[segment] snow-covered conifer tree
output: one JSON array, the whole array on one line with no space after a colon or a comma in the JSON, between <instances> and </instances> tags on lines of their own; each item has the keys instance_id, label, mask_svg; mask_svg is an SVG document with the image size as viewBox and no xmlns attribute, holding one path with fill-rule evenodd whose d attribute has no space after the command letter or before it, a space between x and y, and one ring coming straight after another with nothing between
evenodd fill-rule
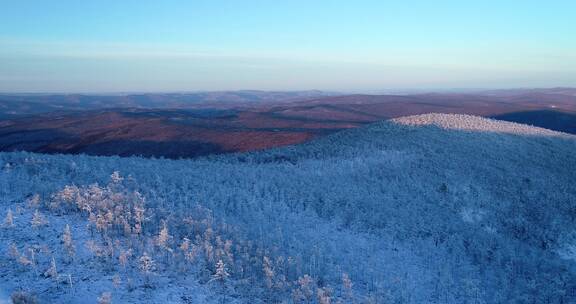
<instances>
[{"instance_id":1,"label":"snow-covered conifer tree","mask_svg":"<svg viewBox=\"0 0 576 304\"><path fill-rule=\"evenodd\" d=\"M190 241L189 239L185 237L182 242L179 248L183 253L183 254L187 253L190 247Z\"/></svg>"},{"instance_id":2,"label":"snow-covered conifer tree","mask_svg":"<svg viewBox=\"0 0 576 304\"><path fill-rule=\"evenodd\" d=\"M96 216L96 222L95 222L97 230L105 235L107 231L108 227L108 222L106 216L100 213L99 212Z\"/></svg>"},{"instance_id":3,"label":"snow-covered conifer tree","mask_svg":"<svg viewBox=\"0 0 576 304\"><path fill-rule=\"evenodd\" d=\"M264 256L263 261L263 269L266 285L269 289L273 287L274 273L271 261L270 260L267 256Z\"/></svg>"},{"instance_id":4,"label":"snow-covered conifer tree","mask_svg":"<svg viewBox=\"0 0 576 304\"><path fill-rule=\"evenodd\" d=\"M112 296L111 292L103 292L100 296L99 298L98 296L97 303L100 304L111 304L112 302Z\"/></svg>"},{"instance_id":5,"label":"snow-covered conifer tree","mask_svg":"<svg viewBox=\"0 0 576 304\"><path fill-rule=\"evenodd\" d=\"M112 182L116 184L117 184L123 181L124 179L120 174L118 171L114 171L111 175L110 177Z\"/></svg>"},{"instance_id":6,"label":"snow-covered conifer tree","mask_svg":"<svg viewBox=\"0 0 576 304\"><path fill-rule=\"evenodd\" d=\"M348 302L353 302L353 284L348 274L343 272L342 277L342 298L343 298Z\"/></svg>"},{"instance_id":7,"label":"snow-covered conifer tree","mask_svg":"<svg viewBox=\"0 0 576 304\"><path fill-rule=\"evenodd\" d=\"M119 288L122 282L121 277L120 279L120 275L116 274L115 274L112 279L113 285L115 288Z\"/></svg>"},{"instance_id":8,"label":"snow-covered conifer tree","mask_svg":"<svg viewBox=\"0 0 576 304\"><path fill-rule=\"evenodd\" d=\"M227 270L226 267L225 263L221 260L219 260L216 264L215 269L216 269L211 281L218 281L222 283L224 283L230 275Z\"/></svg>"},{"instance_id":9,"label":"snow-covered conifer tree","mask_svg":"<svg viewBox=\"0 0 576 304\"><path fill-rule=\"evenodd\" d=\"M127 266L130 258L132 255L132 249L127 249L129 250L121 250L118 258L120 264L125 270Z\"/></svg>"},{"instance_id":10,"label":"snow-covered conifer tree","mask_svg":"<svg viewBox=\"0 0 576 304\"><path fill-rule=\"evenodd\" d=\"M317 288L317 298L318 304L330 304L331 302L330 290L328 288L324 287L325 288Z\"/></svg>"},{"instance_id":11,"label":"snow-covered conifer tree","mask_svg":"<svg viewBox=\"0 0 576 304\"><path fill-rule=\"evenodd\" d=\"M153 259L145 252L144 253L138 260L139 262L138 267L140 271L144 274L145 278L145 284L146 286L150 286L150 275L154 272L155 268L155 263Z\"/></svg>"},{"instance_id":12,"label":"snow-covered conifer tree","mask_svg":"<svg viewBox=\"0 0 576 304\"><path fill-rule=\"evenodd\" d=\"M11 243L8 252L8 256L13 259L17 261L20 256L20 254L18 249L15 243Z\"/></svg>"},{"instance_id":13,"label":"snow-covered conifer tree","mask_svg":"<svg viewBox=\"0 0 576 304\"><path fill-rule=\"evenodd\" d=\"M49 277L56 281L58 281L58 273L56 265L55 259L53 256L51 260L50 267L45 271L44 275L45 277Z\"/></svg>"},{"instance_id":14,"label":"snow-covered conifer tree","mask_svg":"<svg viewBox=\"0 0 576 304\"><path fill-rule=\"evenodd\" d=\"M144 207L139 204L136 204L133 209L134 209L133 215L134 225L132 232L137 235L141 234L142 232L143 227L142 226L145 219L144 215L145 211Z\"/></svg>"},{"instance_id":15,"label":"snow-covered conifer tree","mask_svg":"<svg viewBox=\"0 0 576 304\"><path fill-rule=\"evenodd\" d=\"M39 207L40 203L40 196L37 194L35 194L27 200L27 204L29 208L33 208L36 209Z\"/></svg>"},{"instance_id":16,"label":"snow-covered conifer tree","mask_svg":"<svg viewBox=\"0 0 576 304\"><path fill-rule=\"evenodd\" d=\"M26 255L21 255L18 260L18 263L23 266L28 266L32 265L32 261L25 256Z\"/></svg>"},{"instance_id":17,"label":"snow-covered conifer tree","mask_svg":"<svg viewBox=\"0 0 576 304\"><path fill-rule=\"evenodd\" d=\"M49 223L39 211L37 208L34 213L31 221L31 225L36 228L45 225Z\"/></svg>"},{"instance_id":18,"label":"snow-covered conifer tree","mask_svg":"<svg viewBox=\"0 0 576 304\"><path fill-rule=\"evenodd\" d=\"M14 217L11 209L9 208L7 212L6 216L3 222L3 227L10 228L14 226Z\"/></svg>"},{"instance_id":19,"label":"snow-covered conifer tree","mask_svg":"<svg viewBox=\"0 0 576 304\"><path fill-rule=\"evenodd\" d=\"M314 286L314 280L307 274L297 280L297 288L293 292L293 298L294 302L299 303L304 302L308 303L312 300L314 293L313 294Z\"/></svg>"},{"instance_id":20,"label":"snow-covered conifer tree","mask_svg":"<svg viewBox=\"0 0 576 304\"><path fill-rule=\"evenodd\" d=\"M156 244L161 248L168 251L172 251L172 249L168 246L170 246L170 242L172 238L172 237L169 233L167 225L165 221L162 222L162 227L156 239Z\"/></svg>"},{"instance_id":21,"label":"snow-covered conifer tree","mask_svg":"<svg viewBox=\"0 0 576 304\"><path fill-rule=\"evenodd\" d=\"M39 302L38 301L35 296L25 291L21 290L12 293L10 298L13 304L36 304Z\"/></svg>"},{"instance_id":22,"label":"snow-covered conifer tree","mask_svg":"<svg viewBox=\"0 0 576 304\"><path fill-rule=\"evenodd\" d=\"M71 258L75 255L75 247L73 243L72 233L68 224L66 224L62 237L62 242L66 251Z\"/></svg>"},{"instance_id":23,"label":"snow-covered conifer tree","mask_svg":"<svg viewBox=\"0 0 576 304\"><path fill-rule=\"evenodd\" d=\"M222 298L221 299L221 303L225 303L226 297L228 293L227 289L228 285L228 279L230 276L227 269L226 268L226 264L221 260L220 260L216 263L215 268L215 272L212 276L212 279L208 282L212 282L214 281L218 282L219 285L221 289Z\"/></svg>"}]
</instances>

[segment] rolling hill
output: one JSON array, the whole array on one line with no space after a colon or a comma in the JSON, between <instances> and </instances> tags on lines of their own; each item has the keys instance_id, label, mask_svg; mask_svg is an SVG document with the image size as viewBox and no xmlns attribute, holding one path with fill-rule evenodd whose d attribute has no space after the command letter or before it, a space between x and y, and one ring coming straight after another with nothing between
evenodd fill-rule
<instances>
[{"instance_id":1,"label":"rolling hill","mask_svg":"<svg viewBox=\"0 0 576 304\"><path fill-rule=\"evenodd\" d=\"M425 114L383 121L325 136L302 144L256 152L212 156L190 160L99 157L80 155L48 155L20 152L0 153L0 208L11 211L12 221L4 221L0 241L0 285L7 295L18 289L45 302L84 303L110 291L113 300L125 303L156 303L160 301L225 303L318 303L327 301L349 303L570 303L576 296L576 236L572 228L576 226L576 172L576 136L530 126L467 115ZM63 236L69 224L72 242Z\"/></svg>"},{"instance_id":2,"label":"rolling hill","mask_svg":"<svg viewBox=\"0 0 576 304\"><path fill-rule=\"evenodd\" d=\"M5 103L6 109L11 109L20 116L0 120L0 151L25 151L45 153L68 153L79 154L187 158L226 153L253 151L301 143L349 128L354 128L385 119L433 112L478 115L528 124L575 134L576 98L569 89L547 89L543 90L495 91L474 94L444 93L405 95L351 95L329 96L322 92L269 92L251 91L186 94L157 94L109 96L60 95L52 96L20 96L11 102L24 108L13 109ZM48 111L32 115L31 110ZM40 106L32 106L27 110L26 105L30 102ZM42 107L60 107L59 111Z\"/></svg>"},{"instance_id":3,"label":"rolling hill","mask_svg":"<svg viewBox=\"0 0 576 304\"><path fill-rule=\"evenodd\" d=\"M114 108L179 109L186 109L198 107L220 107L261 104L261 103L298 101L325 96L337 95L335 93L316 91L268 91L244 90L242 91L224 91L181 93L164 93L88 94L0 94L0 119L5 119L54 112L69 112L91 110L98 110Z\"/></svg>"}]
</instances>

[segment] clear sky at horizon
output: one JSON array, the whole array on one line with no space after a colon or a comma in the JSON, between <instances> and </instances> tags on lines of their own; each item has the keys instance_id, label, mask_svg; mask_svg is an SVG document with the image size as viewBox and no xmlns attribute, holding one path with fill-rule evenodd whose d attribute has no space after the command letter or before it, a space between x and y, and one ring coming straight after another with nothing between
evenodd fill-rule
<instances>
[{"instance_id":1,"label":"clear sky at horizon","mask_svg":"<svg viewBox=\"0 0 576 304\"><path fill-rule=\"evenodd\" d=\"M351 91L415 88L479 88L576 86L576 1L563 0L537 1L498 1L494 0L474 1L321 1L293 0L289 1L157 0L54 0L0 0L0 92L75 92L176 91L244 89L285 90L313 89Z\"/></svg>"}]
</instances>

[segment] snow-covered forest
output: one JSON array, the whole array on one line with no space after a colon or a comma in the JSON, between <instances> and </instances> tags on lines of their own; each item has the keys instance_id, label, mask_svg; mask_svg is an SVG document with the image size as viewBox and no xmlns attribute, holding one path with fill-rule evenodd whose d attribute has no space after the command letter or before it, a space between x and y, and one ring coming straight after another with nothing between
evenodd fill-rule
<instances>
[{"instance_id":1,"label":"snow-covered forest","mask_svg":"<svg viewBox=\"0 0 576 304\"><path fill-rule=\"evenodd\" d=\"M215 156L193 160L175 160L20 153L0 153L0 295L11 296L16 301L36 300L40 303L496 303L574 303L576 289L576 138L531 127L468 116L439 115L415 117L378 123L328 136L306 144L253 153ZM485 127L471 130L458 125Z\"/></svg>"}]
</instances>

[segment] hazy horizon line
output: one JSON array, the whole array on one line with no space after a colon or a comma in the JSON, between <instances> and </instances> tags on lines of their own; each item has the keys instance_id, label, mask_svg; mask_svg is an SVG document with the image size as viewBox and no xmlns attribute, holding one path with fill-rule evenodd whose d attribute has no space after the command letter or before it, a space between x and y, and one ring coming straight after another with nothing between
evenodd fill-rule
<instances>
[{"instance_id":1,"label":"hazy horizon line","mask_svg":"<svg viewBox=\"0 0 576 304\"><path fill-rule=\"evenodd\" d=\"M316 92L332 94L380 94L420 92L474 92L510 90L532 90L567 89L576 89L576 86L521 86L499 87L461 87L439 88L425 88L423 87L405 88L369 89L363 90L344 90L316 89L256 89L250 88L240 89L194 90L138 90L116 91L52 91L48 90L44 91L0 91L0 95L120 95L143 94L184 94L207 93L242 92L277 92L281 93Z\"/></svg>"}]
</instances>

